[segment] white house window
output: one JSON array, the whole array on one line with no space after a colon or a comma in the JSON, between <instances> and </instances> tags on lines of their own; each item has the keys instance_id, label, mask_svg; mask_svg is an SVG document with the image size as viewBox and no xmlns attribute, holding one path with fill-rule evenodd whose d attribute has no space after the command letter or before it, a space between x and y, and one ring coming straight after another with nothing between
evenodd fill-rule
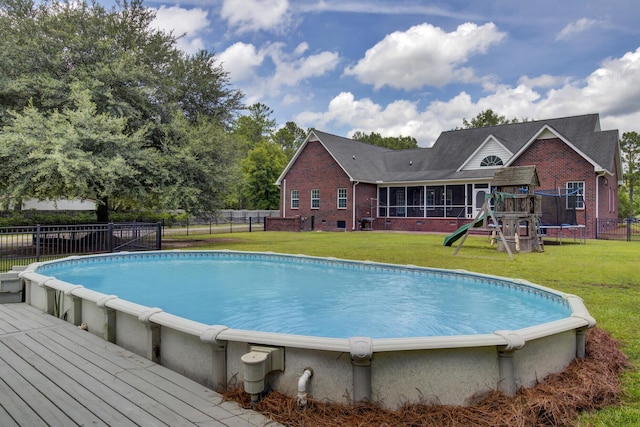
<instances>
[{"instance_id":1,"label":"white house window","mask_svg":"<svg viewBox=\"0 0 640 427\"><path fill-rule=\"evenodd\" d=\"M584 181L575 181L573 182L567 182L566 186L567 194L567 209L585 209L584 200Z\"/></svg>"},{"instance_id":2,"label":"white house window","mask_svg":"<svg viewBox=\"0 0 640 427\"><path fill-rule=\"evenodd\" d=\"M482 160L480 166L484 167L491 166L499 166L503 165L503 162L501 158L495 155L489 155Z\"/></svg>"},{"instance_id":3,"label":"white house window","mask_svg":"<svg viewBox=\"0 0 640 427\"><path fill-rule=\"evenodd\" d=\"M338 209L346 209L347 207L347 188L338 188L337 193L337 205Z\"/></svg>"},{"instance_id":4,"label":"white house window","mask_svg":"<svg viewBox=\"0 0 640 427\"><path fill-rule=\"evenodd\" d=\"M318 189L315 189L311 190L311 208L314 209L319 209L320 205L320 190Z\"/></svg>"},{"instance_id":5,"label":"white house window","mask_svg":"<svg viewBox=\"0 0 640 427\"><path fill-rule=\"evenodd\" d=\"M298 209L299 207L299 191L297 190L292 190L291 193L291 208L294 209Z\"/></svg>"}]
</instances>

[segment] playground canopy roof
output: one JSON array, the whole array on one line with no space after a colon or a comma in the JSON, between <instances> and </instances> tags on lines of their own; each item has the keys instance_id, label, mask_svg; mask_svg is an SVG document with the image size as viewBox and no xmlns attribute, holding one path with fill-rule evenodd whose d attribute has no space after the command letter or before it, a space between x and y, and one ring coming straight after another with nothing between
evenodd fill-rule
<instances>
[{"instance_id":1,"label":"playground canopy roof","mask_svg":"<svg viewBox=\"0 0 640 427\"><path fill-rule=\"evenodd\" d=\"M521 186L523 185L536 187L540 185L540 183L535 166L519 166L517 167L507 167L496 171L492 181L492 186L500 187L505 186Z\"/></svg>"}]
</instances>

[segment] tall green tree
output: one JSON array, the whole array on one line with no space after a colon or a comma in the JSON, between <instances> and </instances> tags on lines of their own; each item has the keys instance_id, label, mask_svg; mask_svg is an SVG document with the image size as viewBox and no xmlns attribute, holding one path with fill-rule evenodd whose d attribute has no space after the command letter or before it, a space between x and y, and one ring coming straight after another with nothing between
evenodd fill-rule
<instances>
[{"instance_id":1,"label":"tall green tree","mask_svg":"<svg viewBox=\"0 0 640 427\"><path fill-rule=\"evenodd\" d=\"M160 165L154 150L145 145L145 129L139 129L135 132L126 132L127 119L97 112L95 104L91 101L88 89L72 92L73 104L47 115L32 105L28 105L21 113L9 112L13 119L11 126L5 126L0 135L0 161L3 165L1 191L4 196L18 200L28 196L41 199L70 198L90 198L103 200L103 209L109 196L116 194L120 197L129 198L139 195L141 187L148 187L147 182L157 182L154 176ZM145 197L158 190L155 186L144 191Z\"/></svg>"},{"instance_id":2,"label":"tall green tree","mask_svg":"<svg viewBox=\"0 0 640 427\"><path fill-rule=\"evenodd\" d=\"M305 139L307 134L302 128L298 127L296 123L292 121L288 121L284 126L274 133L272 137L273 141L281 147L288 159L291 159L299 147L301 146Z\"/></svg>"},{"instance_id":3,"label":"tall green tree","mask_svg":"<svg viewBox=\"0 0 640 427\"><path fill-rule=\"evenodd\" d=\"M279 209L280 190L275 184L277 179L284 169L288 161L287 157L280 146L271 142L260 142L249 152L247 157L242 162L242 170L245 178L242 192L247 204L247 208L252 209Z\"/></svg>"},{"instance_id":4,"label":"tall green tree","mask_svg":"<svg viewBox=\"0 0 640 427\"><path fill-rule=\"evenodd\" d=\"M352 139L378 146L384 147L395 150L418 148L418 144L416 139L410 136L386 137L381 136L381 134L373 132L368 134L358 131L354 133Z\"/></svg>"},{"instance_id":5,"label":"tall green tree","mask_svg":"<svg viewBox=\"0 0 640 427\"><path fill-rule=\"evenodd\" d=\"M276 120L272 117L273 113L272 109L266 105L261 103L256 103L246 108L248 113L239 117L232 131L247 153L259 143L269 140L276 126Z\"/></svg>"},{"instance_id":6,"label":"tall green tree","mask_svg":"<svg viewBox=\"0 0 640 427\"><path fill-rule=\"evenodd\" d=\"M98 220L106 220L109 197L129 197L146 202L149 207L162 207L167 198L157 193L158 189L174 194L219 194L224 188L212 192L211 184L220 182L216 174L229 174L220 167L211 168L197 180L193 180L192 164L175 165L177 150L201 148L205 160L213 154L207 144L223 149L211 140L233 142L219 133L230 129L241 107L242 93L230 87L228 74L216 63L214 53L202 51L194 55L186 55L177 49L175 36L152 28L154 11L143 6L141 0L119 1L115 7L107 9L96 2L61 0L38 2L30 0L0 0L0 155L5 172L0 187L0 197L11 195L23 198L82 197L100 199ZM49 173L41 156L32 155L19 159L12 158L24 116L37 116L51 128L60 128L61 117L81 133L80 123L70 119L74 113L82 113L94 120L121 119L121 138L139 141L130 145L97 141L80 145L86 158L97 163L92 170L99 170L102 158L93 155L96 145L112 151L113 158L125 159L125 169L133 167L141 180L126 183L120 180L82 195L60 183L57 188L67 188L68 194L53 191L54 182L61 178L51 171L50 182L44 186L44 180L32 180L27 184L16 181L23 175L20 169ZM181 208L202 209L215 205L203 199L201 203L189 203ZM131 150L142 152L148 161L133 162ZM150 170L151 165L175 166L167 171ZM86 180L87 169L79 169L76 181ZM204 135L201 129L216 129L213 135ZM61 158L75 151L55 152ZM200 143L182 143L200 137ZM94 105L91 114L86 103ZM195 126L188 133L184 126ZM66 173L71 174L77 169L69 168ZM230 158L225 152L219 158Z\"/></svg>"},{"instance_id":7,"label":"tall green tree","mask_svg":"<svg viewBox=\"0 0 640 427\"><path fill-rule=\"evenodd\" d=\"M518 122L518 118L507 119L505 116L496 114L492 109L488 109L480 112L477 116L473 118L469 121L465 118L463 118L463 128L467 129L472 128L509 124Z\"/></svg>"},{"instance_id":8,"label":"tall green tree","mask_svg":"<svg viewBox=\"0 0 640 427\"><path fill-rule=\"evenodd\" d=\"M635 217L634 202L634 197L635 191L640 182L640 135L636 131L632 132L625 132L622 137L620 144L622 159L626 169L624 176L625 185L629 193L629 217Z\"/></svg>"}]
</instances>

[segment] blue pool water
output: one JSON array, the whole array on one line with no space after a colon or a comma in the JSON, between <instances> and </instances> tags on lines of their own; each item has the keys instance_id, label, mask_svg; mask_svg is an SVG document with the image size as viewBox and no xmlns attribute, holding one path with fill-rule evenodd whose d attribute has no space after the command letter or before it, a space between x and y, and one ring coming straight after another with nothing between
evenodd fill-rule
<instances>
[{"instance_id":1,"label":"blue pool water","mask_svg":"<svg viewBox=\"0 0 640 427\"><path fill-rule=\"evenodd\" d=\"M203 323L224 325L236 329L341 338L360 336L381 338L458 335L488 333L504 329L518 329L568 317L572 312L562 298L552 293L500 279L484 278L453 272L329 260L261 254L245 254L210 252L188 253L131 254L102 257L90 257L46 264L36 269L39 273L149 307L158 307L169 313Z\"/></svg>"}]
</instances>

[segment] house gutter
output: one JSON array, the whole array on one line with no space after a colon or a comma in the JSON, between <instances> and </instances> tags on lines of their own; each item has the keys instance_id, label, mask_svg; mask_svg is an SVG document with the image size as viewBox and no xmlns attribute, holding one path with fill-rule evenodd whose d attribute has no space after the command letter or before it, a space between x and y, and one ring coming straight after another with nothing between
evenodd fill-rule
<instances>
[{"instance_id":1,"label":"house gutter","mask_svg":"<svg viewBox=\"0 0 640 427\"><path fill-rule=\"evenodd\" d=\"M352 200L352 231L355 231L356 227L356 187L359 183L359 181L354 181L352 187L352 191L353 195Z\"/></svg>"}]
</instances>

